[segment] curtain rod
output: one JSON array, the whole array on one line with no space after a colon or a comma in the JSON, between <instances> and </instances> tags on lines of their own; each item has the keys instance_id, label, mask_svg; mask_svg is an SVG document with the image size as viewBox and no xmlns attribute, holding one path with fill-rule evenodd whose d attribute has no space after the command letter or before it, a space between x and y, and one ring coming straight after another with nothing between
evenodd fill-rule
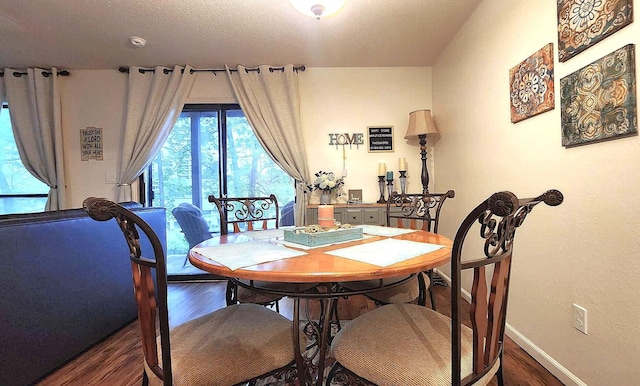
<instances>
[{"instance_id":1,"label":"curtain rod","mask_svg":"<svg viewBox=\"0 0 640 386\"><path fill-rule=\"evenodd\" d=\"M57 75L62 76L66 76L70 75L69 71L65 70L57 71ZM27 75L28 73L26 72L14 71L13 74L16 77L20 77L23 75ZM53 73L51 72L43 71L42 74L43 76L48 77ZM4 77L4 72L0 72L0 77Z\"/></svg>"},{"instance_id":2,"label":"curtain rod","mask_svg":"<svg viewBox=\"0 0 640 386\"><path fill-rule=\"evenodd\" d=\"M226 72L226 69L191 69L190 72L192 74L196 72L212 72L216 76L216 72ZM149 72L153 73L156 70L152 68L139 68L138 71L143 74ZM280 71L284 71L286 67L269 67L269 72ZM245 70L247 73L252 72L256 72L260 73L260 67L255 67L253 68L246 68ZM294 72L305 71L306 69L305 65L293 67ZM119 67L119 71L122 73L129 73L129 67ZM164 74L168 74L174 71L166 68L162 70ZM237 68L233 68L229 71L234 72L238 71ZM180 70L183 74L184 69Z\"/></svg>"}]
</instances>

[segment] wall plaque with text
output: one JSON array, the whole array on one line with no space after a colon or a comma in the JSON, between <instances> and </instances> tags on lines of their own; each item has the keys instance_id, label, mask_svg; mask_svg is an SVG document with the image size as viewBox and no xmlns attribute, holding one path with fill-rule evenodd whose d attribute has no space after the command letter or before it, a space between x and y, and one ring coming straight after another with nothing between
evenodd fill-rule
<instances>
[{"instance_id":1,"label":"wall plaque with text","mask_svg":"<svg viewBox=\"0 0 640 386\"><path fill-rule=\"evenodd\" d=\"M372 126L368 128L368 147L369 152L393 152L393 126Z\"/></svg>"},{"instance_id":2,"label":"wall plaque with text","mask_svg":"<svg viewBox=\"0 0 640 386\"><path fill-rule=\"evenodd\" d=\"M103 160L103 147L102 128L90 127L84 129L80 129L81 160L86 161L91 159L98 160Z\"/></svg>"}]
</instances>

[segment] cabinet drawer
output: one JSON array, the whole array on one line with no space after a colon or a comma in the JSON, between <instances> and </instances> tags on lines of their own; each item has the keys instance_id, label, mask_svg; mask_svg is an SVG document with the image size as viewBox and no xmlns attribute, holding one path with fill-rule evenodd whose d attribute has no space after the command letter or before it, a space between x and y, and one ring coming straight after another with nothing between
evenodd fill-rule
<instances>
[{"instance_id":1,"label":"cabinet drawer","mask_svg":"<svg viewBox=\"0 0 640 386\"><path fill-rule=\"evenodd\" d=\"M344 220L345 223L354 224L361 224L363 223L362 210L360 209L346 209L345 213Z\"/></svg>"},{"instance_id":2,"label":"cabinet drawer","mask_svg":"<svg viewBox=\"0 0 640 386\"><path fill-rule=\"evenodd\" d=\"M362 213L362 223L364 224L375 225L379 225L381 221L380 217L381 215L380 211L377 209L364 209Z\"/></svg>"}]
</instances>

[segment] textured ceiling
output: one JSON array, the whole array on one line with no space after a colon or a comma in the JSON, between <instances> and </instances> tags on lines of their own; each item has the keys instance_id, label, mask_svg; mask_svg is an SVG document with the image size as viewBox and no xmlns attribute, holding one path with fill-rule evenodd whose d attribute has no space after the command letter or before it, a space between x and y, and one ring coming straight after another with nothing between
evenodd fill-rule
<instances>
[{"instance_id":1,"label":"textured ceiling","mask_svg":"<svg viewBox=\"0 0 640 386\"><path fill-rule=\"evenodd\" d=\"M197 68L214 68L225 64L260 65L303 64L310 67L376 67L431 66L482 0L348 0L338 15L319 20L300 14L285 0L0 0L0 68L55 67L63 69L114 69L120 66L144 66L189 64ZM127 39L133 35L143 37L149 42L143 49L134 48Z\"/></svg>"}]
</instances>

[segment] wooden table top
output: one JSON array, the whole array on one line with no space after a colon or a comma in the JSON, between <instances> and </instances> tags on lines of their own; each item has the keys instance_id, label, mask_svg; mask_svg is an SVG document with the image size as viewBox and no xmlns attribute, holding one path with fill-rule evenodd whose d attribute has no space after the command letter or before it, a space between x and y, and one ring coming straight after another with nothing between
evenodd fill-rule
<instances>
[{"instance_id":1,"label":"wooden table top","mask_svg":"<svg viewBox=\"0 0 640 386\"><path fill-rule=\"evenodd\" d=\"M325 252L382 240L389 237L379 236L370 237L342 243L304 250L306 255L269 262L243 268L232 270L192 251L189 252L189 260L195 267L216 275L233 278L274 282L287 282L300 283L350 281L377 279L407 275L432 269L448 262L451 257L452 241L444 236L419 230L414 232L390 237L394 239L442 245L444 248L384 267L332 255ZM253 239L242 233L235 233L208 239L195 247L211 247L222 244L246 242Z\"/></svg>"}]
</instances>

